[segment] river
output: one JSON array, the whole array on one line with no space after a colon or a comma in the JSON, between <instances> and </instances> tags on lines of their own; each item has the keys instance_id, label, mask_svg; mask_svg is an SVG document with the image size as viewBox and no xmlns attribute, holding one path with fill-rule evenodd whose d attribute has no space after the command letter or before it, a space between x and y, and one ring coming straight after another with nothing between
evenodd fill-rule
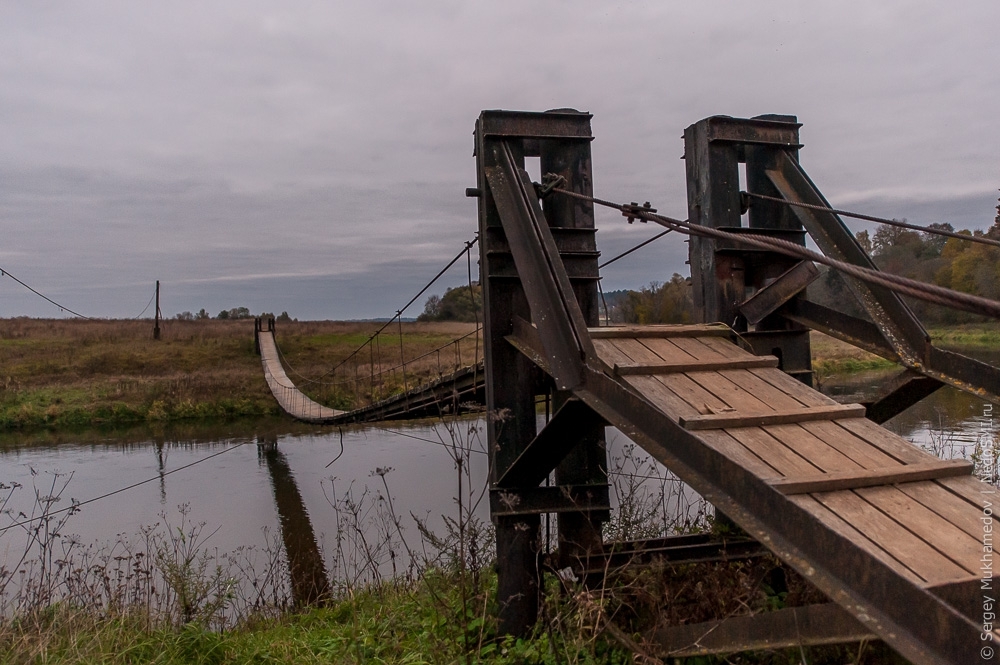
<instances>
[{"instance_id":1,"label":"river","mask_svg":"<svg viewBox=\"0 0 1000 665\"><path fill-rule=\"evenodd\" d=\"M39 496L59 495L51 510L65 509L74 501L83 503L67 520L60 535L77 534L76 541L114 548L116 543L137 541L153 524L174 532L180 524L202 524L200 546L226 553L250 546L300 552L306 559L324 558L327 570L348 565L342 540L337 564L338 534L345 535L349 522L365 519L376 532L396 529L384 516L394 514L411 548L422 545L414 517L425 519L435 532L447 530L441 516L458 517L459 470L455 459L462 461L463 514L488 522L488 498L482 495L488 468L482 419L455 420L451 430L429 421L338 429L308 426L277 419L233 423L164 425L111 432L8 434L0 436L0 482L7 500L0 518L0 562L9 567L22 556L31 533L19 523L39 513ZM902 436L945 457L968 457L996 436L994 407L966 394L945 387L885 425ZM688 491L679 490L672 480L655 480L664 470L632 447L624 436L609 429L614 504L629 487L628 472L638 473L645 502L659 502L672 519L703 516L706 507ZM851 401L884 375L858 374L825 382L824 392ZM382 553L379 567L388 575L390 563L404 567L393 554ZM358 518L349 514L353 505Z\"/></svg>"}]
</instances>

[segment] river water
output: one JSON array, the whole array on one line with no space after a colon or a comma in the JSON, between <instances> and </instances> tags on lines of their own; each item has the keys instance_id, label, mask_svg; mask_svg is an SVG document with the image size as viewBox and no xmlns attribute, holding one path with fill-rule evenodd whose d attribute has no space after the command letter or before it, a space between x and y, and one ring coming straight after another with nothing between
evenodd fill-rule
<instances>
[{"instance_id":1,"label":"river water","mask_svg":"<svg viewBox=\"0 0 1000 665\"><path fill-rule=\"evenodd\" d=\"M344 531L344 497L349 497L373 524L374 512L385 511L387 494L407 540L419 541L414 517L425 518L435 531L446 529L441 516L457 517L460 474L455 459L462 459L463 506L480 520L488 521L488 497L483 496L487 467L483 421L475 419L456 421L452 430L430 421L340 429L312 427L275 419L211 425L178 425L107 432L0 436L0 487L6 500L0 523L0 564L9 566L22 555L29 532L18 523L39 513L39 497L58 495L59 501L49 505L57 510L81 501L81 507L67 521L62 534L78 534L80 542L106 543L134 539L153 524L205 522L202 544L226 552L245 546L262 546L283 538L284 546L324 552L328 569L338 530ZM998 417L991 404L945 387L885 425L906 438L945 457L967 457L995 440ZM658 493L665 511L696 517L705 509L691 493L666 488L669 482L654 479L665 471L633 449L625 437L610 429L609 448L613 471L638 473L649 495ZM856 401L885 375L859 374L826 382L822 389L842 401ZM615 488L620 491L627 476L614 472Z\"/></svg>"}]
</instances>

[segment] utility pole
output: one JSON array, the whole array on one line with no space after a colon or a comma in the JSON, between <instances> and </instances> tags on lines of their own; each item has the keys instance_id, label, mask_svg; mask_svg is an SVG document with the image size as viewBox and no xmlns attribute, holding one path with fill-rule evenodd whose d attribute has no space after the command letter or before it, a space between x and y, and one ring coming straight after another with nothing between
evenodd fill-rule
<instances>
[{"instance_id":1,"label":"utility pole","mask_svg":"<svg viewBox=\"0 0 1000 665\"><path fill-rule=\"evenodd\" d=\"M155 299L155 318L153 335L154 333L154 340L159 340L161 335L160 326L161 315L160 302L160 283L158 279L156 282Z\"/></svg>"}]
</instances>

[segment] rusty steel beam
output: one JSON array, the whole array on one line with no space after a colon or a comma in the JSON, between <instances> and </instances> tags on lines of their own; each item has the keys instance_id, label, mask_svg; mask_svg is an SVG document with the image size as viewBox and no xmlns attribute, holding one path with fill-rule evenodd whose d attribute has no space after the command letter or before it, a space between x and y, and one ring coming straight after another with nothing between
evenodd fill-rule
<instances>
[{"instance_id":1,"label":"rusty steel beam","mask_svg":"<svg viewBox=\"0 0 1000 665\"><path fill-rule=\"evenodd\" d=\"M544 513L563 513L597 511L607 512L609 503L609 489L606 483L589 485L557 485L545 487L491 488L490 493L491 514L494 518L533 515Z\"/></svg>"},{"instance_id":2,"label":"rusty steel beam","mask_svg":"<svg viewBox=\"0 0 1000 665\"><path fill-rule=\"evenodd\" d=\"M805 289L810 284L818 278L820 274L814 263L810 261L801 261L781 275L768 285L756 292L739 306L739 310L746 317L748 324L755 325L768 316Z\"/></svg>"},{"instance_id":3,"label":"rusty steel beam","mask_svg":"<svg viewBox=\"0 0 1000 665\"><path fill-rule=\"evenodd\" d=\"M818 605L780 609L774 611L701 623L667 627L656 630L648 636L647 643L654 654L661 657L682 658L749 651L770 650L794 647L849 643L878 638L847 612L834 603Z\"/></svg>"},{"instance_id":4,"label":"rusty steel beam","mask_svg":"<svg viewBox=\"0 0 1000 665\"><path fill-rule=\"evenodd\" d=\"M907 369L905 369L881 386L878 394L870 403L866 403L866 417L874 422L881 424L887 421L934 392L944 384L938 380Z\"/></svg>"},{"instance_id":5,"label":"rusty steel beam","mask_svg":"<svg viewBox=\"0 0 1000 665\"><path fill-rule=\"evenodd\" d=\"M540 484L571 451L580 442L581 438L596 427L604 427L605 421L577 399L569 399L561 406L543 429L496 482L496 488L532 487Z\"/></svg>"},{"instance_id":6,"label":"rusty steel beam","mask_svg":"<svg viewBox=\"0 0 1000 665\"><path fill-rule=\"evenodd\" d=\"M588 355L595 355L592 343L586 333L586 324L551 233L545 221L536 194L526 171L518 166L507 142L490 142L491 164L484 169L524 289L528 298L532 320L537 326L546 352L552 359L552 375L562 391L580 384L582 359Z\"/></svg>"},{"instance_id":7,"label":"rusty steel beam","mask_svg":"<svg viewBox=\"0 0 1000 665\"><path fill-rule=\"evenodd\" d=\"M899 295L885 287L867 284L848 278L847 283L895 352L908 365L919 364L924 358L930 343L929 335ZM793 207L794 213L825 255L863 267L877 270L876 266L837 214L799 207ZM825 207L831 207L796 161L780 152L775 152L773 164L765 171L774 186L785 199Z\"/></svg>"}]
</instances>

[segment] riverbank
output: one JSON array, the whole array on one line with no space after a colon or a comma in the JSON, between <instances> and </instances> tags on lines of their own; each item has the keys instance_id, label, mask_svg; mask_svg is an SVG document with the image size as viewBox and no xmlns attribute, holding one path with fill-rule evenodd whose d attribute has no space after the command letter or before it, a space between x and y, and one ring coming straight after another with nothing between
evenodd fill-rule
<instances>
[{"instance_id":1,"label":"riverbank","mask_svg":"<svg viewBox=\"0 0 1000 665\"><path fill-rule=\"evenodd\" d=\"M153 340L149 321L44 320L20 318L0 320L0 431L71 428L281 415L268 390L253 345L253 320L164 321L161 341ZM373 372L399 366L400 354L408 361L405 380L412 388L424 379L469 363L479 350L473 323L404 323L379 337L379 343L332 374L331 370L364 343L382 324L374 322L292 322L278 323L277 339L294 381L320 403L347 410L359 404L355 389ZM894 367L888 361L816 332L811 335L815 370L820 381L831 375ZM930 330L933 338L944 347L988 351L1000 350L1000 332L995 325L981 324ZM383 396L402 389L404 376L398 369L384 373L387 381L379 387ZM458 344L435 350L462 335L469 335Z\"/></svg>"}]
</instances>

